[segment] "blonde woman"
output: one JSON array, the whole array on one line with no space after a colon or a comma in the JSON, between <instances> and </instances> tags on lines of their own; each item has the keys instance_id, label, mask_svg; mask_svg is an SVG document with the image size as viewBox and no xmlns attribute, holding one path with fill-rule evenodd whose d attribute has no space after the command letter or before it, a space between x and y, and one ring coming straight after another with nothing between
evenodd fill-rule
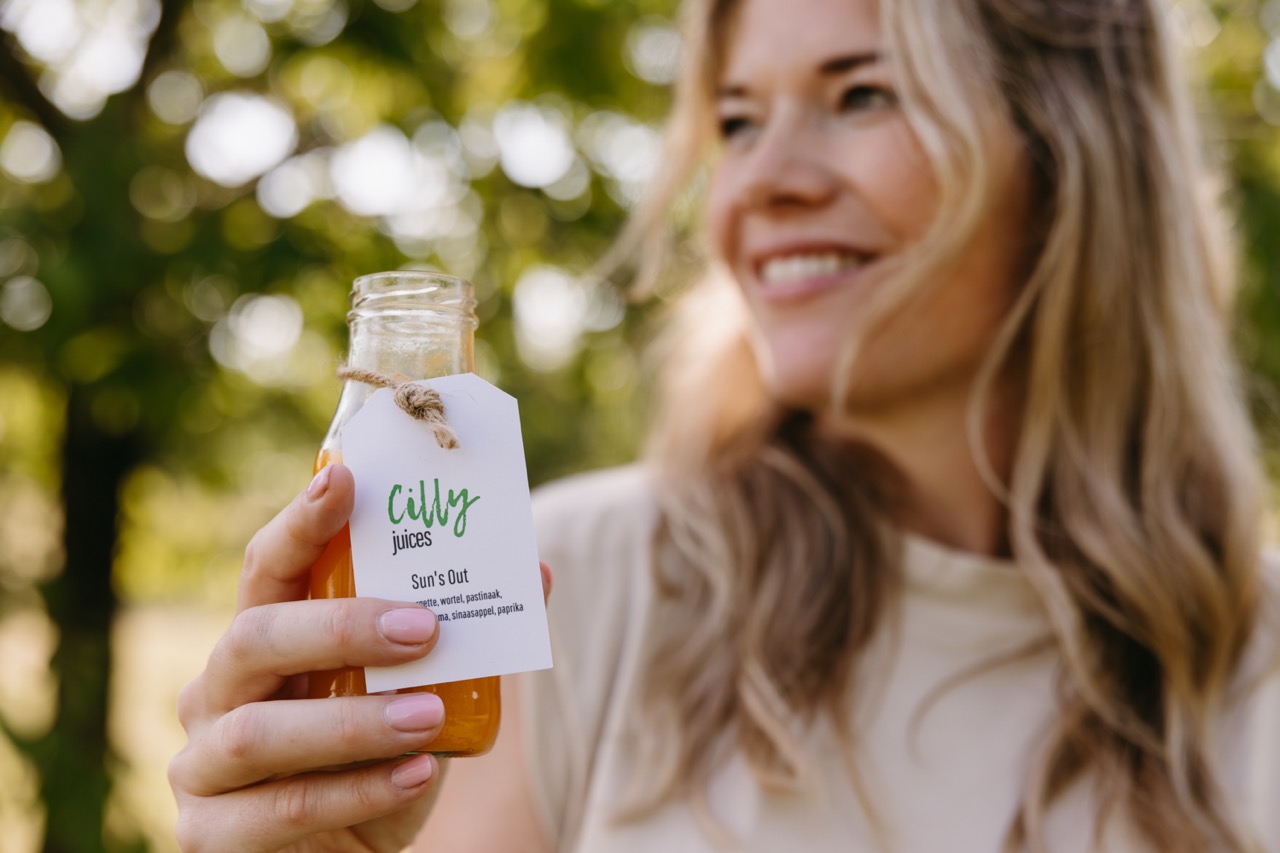
<instances>
[{"instance_id":1,"label":"blonde woman","mask_svg":"<svg viewBox=\"0 0 1280 853\"><path fill-rule=\"evenodd\" d=\"M246 558L239 619L180 701L191 744L172 764L184 850L400 850L469 850L1259 851L1280 849L1280 707L1274 577L1258 558L1262 486L1225 332L1231 300L1230 252L1161 0L700 0L689 9L684 73L671 126L669 172L624 240L650 257L676 195L698 168L710 168L705 235L713 267L673 327L666 402L644 465L554 484L539 499L539 547L558 575L551 607L557 668L507 683L508 721L492 755L442 769L431 756L394 757L429 745L442 719L430 699L289 700L288 676L339 664L386 664L429 653L436 627L426 613L371 600L297 602L308 565L350 512L352 483L346 468L332 467L257 537Z\"/></svg>"}]
</instances>

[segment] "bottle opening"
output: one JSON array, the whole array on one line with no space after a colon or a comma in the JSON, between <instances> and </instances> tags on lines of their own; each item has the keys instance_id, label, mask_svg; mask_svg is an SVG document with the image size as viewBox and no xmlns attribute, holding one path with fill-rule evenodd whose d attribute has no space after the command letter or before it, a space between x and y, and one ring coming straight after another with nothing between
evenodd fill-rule
<instances>
[{"instance_id":1,"label":"bottle opening","mask_svg":"<svg viewBox=\"0 0 1280 853\"><path fill-rule=\"evenodd\" d=\"M418 311L427 310L448 314L454 314L475 324L474 309L476 304L471 283L461 278L440 273L420 271L395 271L369 274L355 279L351 296L352 309L348 320L370 313L382 314L400 311Z\"/></svg>"}]
</instances>

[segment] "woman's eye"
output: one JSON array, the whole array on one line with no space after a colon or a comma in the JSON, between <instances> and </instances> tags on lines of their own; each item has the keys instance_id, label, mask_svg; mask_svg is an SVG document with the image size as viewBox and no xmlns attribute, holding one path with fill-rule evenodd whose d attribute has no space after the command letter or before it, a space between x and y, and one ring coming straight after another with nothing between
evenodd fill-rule
<instances>
[{"instance_id":1,"label":"woman's eye","mask_svg":"<svg viewBox=\"0 0 1280 853\"><path fill-rule=\"evenodd\" d=\"M719 124L719 131L721 139L727 140L742 133L750 128L751 124L750 120L745 117L739 116L728 116L720 119Z\"/></svg>"},{"instance_id":2,"label":"woman's eye","mask_svg":"<svg viewBox=\"0 0 1280 853\"><path fill-rule=\"evenodd\" d=\"M841 109L859 111L879 109L892 106L897 103L896 96L890 91L881 87L866 85L856 85L845 90L841 96L840 105Z\"/></svg>"}]
</instances>

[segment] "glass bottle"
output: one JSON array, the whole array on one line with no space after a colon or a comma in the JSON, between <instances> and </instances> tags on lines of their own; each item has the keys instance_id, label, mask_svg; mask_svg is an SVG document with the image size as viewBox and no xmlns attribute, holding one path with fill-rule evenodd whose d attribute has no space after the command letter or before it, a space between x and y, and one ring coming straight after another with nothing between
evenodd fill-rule
<instances>
[{"instance_id":1,"label":"glass bottle","mask_svg":"<svg viewBox=\"0 0 1280 853\"><path fill-rule=\"evenodd\" d=\"M372 274L355 279L348 319L350 337L347 365L416 380L474 371L473 336L477 323L471 285L462 279L434 273L404 271ZM490 749L496 737L500 719L499 680L496 676L390 691L395 693L434 692L442 698L447 716L442 731L429 747L432 753L455 756L480 755ZM311 569L310 593L313 599L355 596L349 530L345 525ZM348 379L344 384L335 415L316 459L315 470L341 460L341 429L377 389L364 383ZM309 694L312 698L363 695L367 693L363 668L347 668L310 675Z\"/></svg>"}]
</instances>

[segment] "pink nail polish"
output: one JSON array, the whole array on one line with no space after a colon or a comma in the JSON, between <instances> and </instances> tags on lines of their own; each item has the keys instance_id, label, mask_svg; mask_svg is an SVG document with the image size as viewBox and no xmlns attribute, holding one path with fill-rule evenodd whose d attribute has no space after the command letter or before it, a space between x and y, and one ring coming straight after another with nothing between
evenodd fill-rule
<instances>
[{"instance_id":1,"label":"pink nail polish","mask_svg":"<svg viewBox=\"0 0 1280 853\"><path fill-rule=\"evenodd\" d=\"M399 788L406 789L418 787L430 779L435 773L436 763L434 757L428 754L416 756L401 763L392 771L391 778L392 784Z\"/></svg>"},{"instance_id":2,"label":"pink nail polish","mask_svg":"<svg viewBox=\"0 0 1280 853\"><path fill-rule=\"evenodd\" d=\"M381 634L392 642L405 645L422 645L430 639L436 630L436 618L431 611L423 607L406 607L383 612L378 619L378 627Z\"/></svg>"},{"instance_id":3,"label":"pink nail polish","mask_svg":"<svg viewBox=\"0 0 1280 853\"><path fill-rule=\"evenodd\" d=\"M433 694L425 693L405 696L391 700L383 708L383 717L388 726L398 731L407 732L423 732L439 726L443 721L445 712L441 699Z\"/></svg>"},{"instance_id":4,"label":"pink nail polish","mask_svg":"<svg viewBox=\"0 0 1280 853\"><path fill-rule=\"evenodd\" d=\"M314 501L319 499L326 493L329 486L331 475L331 466L327 465L316 474L306 490L306 494L309 500Z\"/></svg>"}]
</instances>

